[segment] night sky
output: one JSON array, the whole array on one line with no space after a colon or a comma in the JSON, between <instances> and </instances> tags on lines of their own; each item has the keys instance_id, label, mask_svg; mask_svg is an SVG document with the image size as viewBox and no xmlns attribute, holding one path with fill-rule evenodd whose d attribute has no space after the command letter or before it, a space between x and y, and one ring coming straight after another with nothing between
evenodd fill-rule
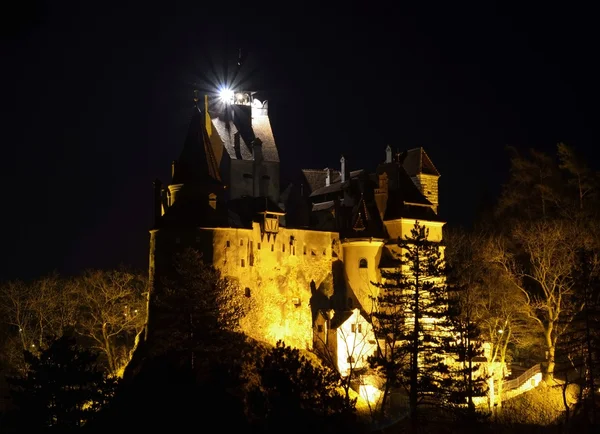
<instances>
[{"instance_id":1,"label":"night sky","mask_svg":"<svg viewBox=\"0 0 600 434\"><path fill-rule=\"evenodd\" d=\"M124 263L143 270L147 265L149 229L152 223L152 179L170 180L170 163L180 152L192 110L192 89L210 90L215 81L233 77L240 47L244 61L236 76L245 89L260 90L268 100L272 124L279 148L283 175L300 168L338 167L341 154L346 154L351 169L374 168L384 157L387 143L398 150L423 146L440 172L440 212L450 225L471 225L480 203L493 203L509 167L505 145L552 150L560 140L572 145L595 166L598 155L598 32L592 9L550 8L544 3L528 9L522 5L511 10L487 1L485 8L437 9L434 2L421 10L400 11L392 8L343 10L325 17L303 16L214 15L203 8L204 2L168 2L162 8L114 6L89 2L88 6L55 1L27 3L1 15L2 97L0 172L3 176L0 280L38 277L55 270L62 274L75 274L88 267L110 268Z\"/></svg>"}]
</instances>

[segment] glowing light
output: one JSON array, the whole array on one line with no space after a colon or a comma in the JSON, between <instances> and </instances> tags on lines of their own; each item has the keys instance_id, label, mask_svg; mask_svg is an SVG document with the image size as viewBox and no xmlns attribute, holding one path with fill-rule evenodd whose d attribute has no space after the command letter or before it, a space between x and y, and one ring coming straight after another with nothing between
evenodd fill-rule
<instances>
[{"instance_id":1,"label":"glowing light","mask_svg":"<svg viewBox=\"0 0 600 434\"><path fill-rule=\"evenodd\" d=\"M382 396L382 392L373 385L360 385L360 394L363 399L370 403L377 403Z\"/></svg>"},{"instance_id":2,"label":"glowing light","mask_svg":"<svg viewBox=\"0 0 600 434\"><path fill-rule=\"evenodd\" d=\"M231 103L233 102L234 94L233 90L230 89L226 87L225 87L220 90L219 94L220 100L224 103Z\"/></svg>"},{"instance_id":3,"label":"glowing light","mask_svg":"<svg viewBox=\"0 0 600 434\"><path fill-rule=\"evenodd\" d=\"M498 334L503 334L503 330L501 329L499 329L498 332Z\"/></svg>"}]
</instances>

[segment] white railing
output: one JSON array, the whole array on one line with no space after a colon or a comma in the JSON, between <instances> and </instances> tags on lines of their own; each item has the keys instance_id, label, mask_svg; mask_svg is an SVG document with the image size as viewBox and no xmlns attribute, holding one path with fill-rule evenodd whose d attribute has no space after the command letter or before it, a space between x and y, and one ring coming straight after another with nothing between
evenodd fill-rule
<instances>
[{"instance_id":1,"label":"white railing","mask_svg":"<svg viewBox=\"0 0 600 434\"><path fill-rule=\"evenodd\" d=\"M503 390L506 391L513 389L519 388L528 381L535 375L541 372L541 364L536 364L527 370L518 377L514 379L503 382Z\"/></svg>"}]
</instances>

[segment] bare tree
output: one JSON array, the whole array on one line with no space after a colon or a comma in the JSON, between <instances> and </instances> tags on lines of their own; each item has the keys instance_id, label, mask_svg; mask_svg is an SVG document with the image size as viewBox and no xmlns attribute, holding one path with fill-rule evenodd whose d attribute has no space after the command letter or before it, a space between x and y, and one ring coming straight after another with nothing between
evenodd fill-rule
<instances>
[{"instance_id":1,"label":"bare tree","mask_svg":"<svg viewBox=\"0 0 600 434\"><path fill-rule=\"evenodd\" d=\"M26 283L18 280L7 282L0 287L0 310L2 320L7 329L3 354L9 359L8 364L13 367L17 367L23 359L22 354L23 350L35 353L44 350L51 341L62 336L66 329L75 325L77 318L77 299L76 294L70 291L64 280L55 273Z\"/></svg>"},{"instance_id":2,"label":"bare tree","mask_svg":"<svg viewBox=\"0 0 600 434\"><path fill-rule=\"evenodd\" d=\"M503 246L500 250L497 259L504 267L525 298L525 305L528 317L536 323L543 334L546 351L546 381L553 381L556 358L556 346L574 318L585 306L576 296L575 286L576 256L581 240L579 232L575 226L568 221L547 219L535 222L516 224L511 233L515 249L511 252Z\"/></svg>"},{"instance_id":3,"label":"bare tree","mask_svg":"<svg viewBox=\"0 0 600 434\"><path fill-rule=\"evenodd\" d=\"M98 350L106 356L108 372L116 375L128 360L129 352L133 346L133 337L142 330L145 322L146 298L144 294L146 287L146 281L142 276L124 269L107 271L99 270L87 270L72 282L79 294L81 309L77 329L79 334L90 339L93 348Z\"/></svg>"}]
</instances>

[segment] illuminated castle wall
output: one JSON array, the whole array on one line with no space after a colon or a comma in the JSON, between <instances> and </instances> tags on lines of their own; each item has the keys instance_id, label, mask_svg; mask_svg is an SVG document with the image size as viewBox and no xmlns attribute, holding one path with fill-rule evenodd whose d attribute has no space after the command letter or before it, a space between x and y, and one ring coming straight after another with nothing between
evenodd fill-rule
<instances>
[{"instance_id":1,"label":"illuminated castle wall","mask_svg":"<svg viewBox=\"0 0 600 434\"><path fill-rule=\"evenodd\" d=\"M161 278L170 272L174 253L185 247L193 247L203 252L204 257L236 284L244 295L253 299L253 309L243 321L242 328L250 337L273 344L280 339L295 347L312 349L317 318L324 318L323 311L334 325L357 309L366 318L371 306L370 296L378 294L371 282L380 280L380 269L396 266L393 253L394 241L409 233L416 219L430 227L430 239L441 240L443 222L437 216L437 182L439 174L422 147L392 154L391 148L382 149L382 162L373 172L364 169L349 171L345 157L341 157L339 169L308 169L300 171L295 182L285 186L280 185L280 160L268 115L268 104L255 98L255 93L243 92L238 94L225 104L216 102L195 108L180 158L172 165L172 181L165 187L155 180L155 225L150 232L150 274L151 290L148 329L152 327L152 295L161 292Z\"/></svg>"}]
</instances>

